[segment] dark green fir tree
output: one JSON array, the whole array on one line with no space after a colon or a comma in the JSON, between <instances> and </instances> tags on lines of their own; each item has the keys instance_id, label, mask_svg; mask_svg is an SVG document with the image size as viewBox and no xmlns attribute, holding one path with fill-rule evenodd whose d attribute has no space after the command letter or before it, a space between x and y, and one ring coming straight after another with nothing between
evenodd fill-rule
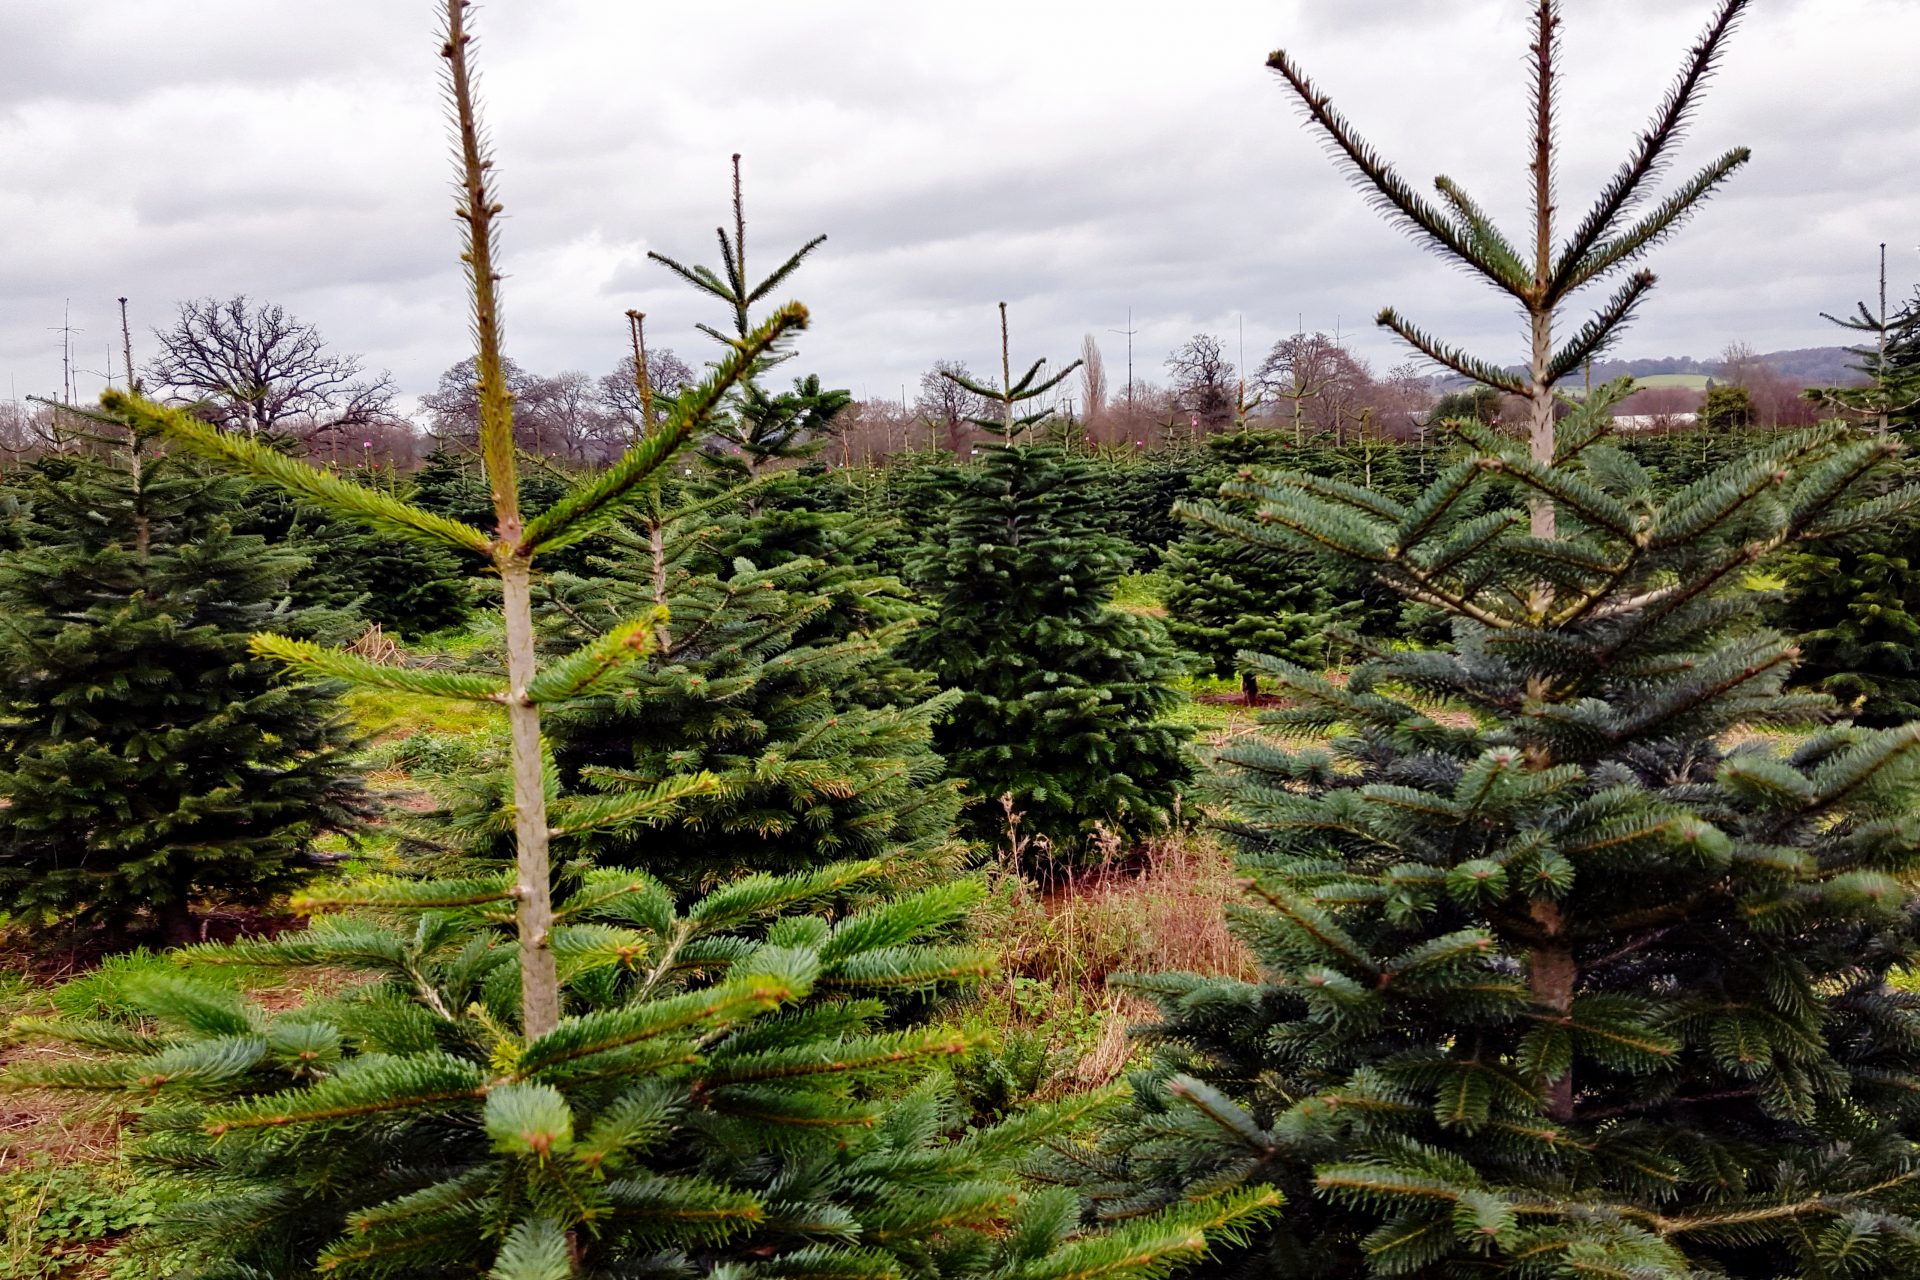
<instances>
[{"instance_id":1,"label":"dark green fir tree","mask_svg":"<svg viewBox=\"0 0 1920 1280\"><path fill-rule=\"evenodd\" d=\"M948 372L943 375L994 405L999 415L976 422L1001 438L983 448L980 462L948 470L934 494L947 514L942 532L915 560L910 576L936 611L934 619L905 638L904 654L962 697L936 736L936 746L974 794L973 830L986 837L1005 831L1004 803L1021 816L1022 835L1043 839L1062 857L1079 853L1098 828L1131 838L1166 826L1188 772L1182 749L1189 731L1166 717L1180 697L1173 685L1180 665L1158 621L1112 607L1114 587L1130 562L1123 542L1101 529L1094 506L1093 463L1055 447L1017 443L1018 434L1047 419L1050 409L1024 410L1078 367L1078 361L1043 379L1040 362L1013 379L1001 304L1002 383L988 387Z\"/></svg>"},{"instance_id":2,"label":"dark green fir tree","mask_svg":"<svg viewBox=\"0 0 1920 1280\"><path fill-rule=\"evenodd\" d=\"M1233 499L1216 498L1182 502L1176 509L1186 515L1190 524L1184 536L1167 550L1161 566L1168 583L1164 598L1169 636L1199 660L1201 671L1219 678L1237 675L1248 704L1255 702L1260 689L1254 664L1241 658L1244 653L1272 654L1314 671L1324 667L1333 608L1323 568L1312 554L1257 551L1215 529L1202 516L1218 516L1223 502L1235 506Z\"/></svg>"},{"instance_id":3,"label":"dark green fir tree","mask_svg":"<svg viewBox=\"0 0 1920 1280\"><path fill-rule=\"evenodd\" d=\"M1783 582L1768 612L1770 622L1796 640L1800 654L1792 682L1831 695L1858 724L1885 727L1920 718L1920 516L1893 515L1876 527L1847 537L1831 539L1784 556L1775 571ZM1889 489L1913 472L1910 463L1886 481Z\"/></svg>"},{"instance_id":4,"label":"dark green fir tree","mask_svg":"<svg viewBox=\"0 0 1920 1280\"><path fill-rule=\"evenodd\" d=\"M630 668L618 687L560 710L550 722L560 786L615 796L696 771L712 775L713 789L687 800L674 819L632 833L596 837L596 858L615 863L638 860L656 874L682 884L753 870L796 869L850 857L886 857L910 880L956 860L952 841L960 797L931 746L932 722L956 701L891 653L920 612L887 595L892 621L847 635L819 625L851 578L812 558L786 558L767 568L744 560L715 565L709 540L737 530L736 495L724 492L672 512L647 508L631 516L591 580L557 574L548 584L547 635L560 653L573 650L619 619L664 610L647 660Z\"/></svg>"},{"instance_id":5,"label":"dark green fir tree","mask_svg":"<svg viewBox=\"0 0 1920 1280\"><path fill-rule=\"evenodd\" d=\"M1170 499L1169 518L1180 527L1180 537L1162 552L1161 570L1167 581L1164 598L1169 636L1199 662L1199 670L1216 678L1238 676L1245 701L1253 705L1259 694L1257 675L1239 656L1246 651L1279 654L1300 665L1317 669L1324 665L1331 599L1324 588L1325 568L1314 556L1251 556L1240 542L1221 534L1198 515L1220 502L1220 485L1231 476L1295 452L1289 434L1253 430L1243 415L1232 432L1208 440L1201 468L1189 479L1188 492Z\"/></svg>"},{"instance_id":6,"label":"dark green fir tree","mask_svg":"<svg viewBox=\"0 0 1920 1280\"><path fill-rule=\"evenodd\" d=\"M1876 429L1908 432L1920 425L1920 289L1894 312L1887 312L1885 281L1885 244L1881 244L1880 306L1871 310L1865 301L1858 302L1853 316L1841 317L1823 313L1823 318L1862 336L1862 345L1847 349L1857 358L1853 368L1866 378L1866 386L1828 389L1813 393L1820 402L1864 416Z\"/></svg>"},{"instance_id":7,"label":"dark green fir tree","mask_svg":"<svg viewBox=\"0 0 1920 1280\"><path fill-rule=\"evenodd\" d=\"M1601 388L1525 446L1467 425L1468 455L1408 504L1272 472L1242 486L1259 514L1234 526L1255 547L1322 549L1448 611L1455 641L1440 651L1382 653L1340 687L1277 659L1265 664L1296 705L1272 723L1331 735L1319 746L1252 738L1224 750L1219 788L1252 892L1233 920L1263 971L1250 983L1170 973L1137 981L1160 1005L1158 1066L1136 1080L1134 1111L1086 1161L1095 1211L1121 1216L1203 1190L1272 1185L1288 1197L1281 1224L1251 1249L1208 1266L1208 1277L1626 1277L1672 1280L1909 1275L1920 1265L1920 1003L1899 981L1920 956L1911 878L1920 866L1920 730L1823 729L1784 746L1735 739L1745 727L1806 723L1832 704L1782 689L1794 646L1758 624L1742 576L1784 546L1870 527L1920 500L1912 489L1870 497L1897 444L1826 430L1785 436L1665 499L1607 433L1626 381ZM1558 5L1540 0L1534 25L1535 217L1527 265L1445 178L1445 210L1428 205L1375 157L1284 52L1272 58L1316 124L1394 218L1523 302L1542 337L1567 292L1646 251L1746 157L1731 151L1668 196L1628 213L1666 157L1743 4L1724 2L1632 156L1566 242L1551 234ZM1560 347L1537 348L1525 395L1552 410L1555 374L1576 370L1651 282L1642 276ZM1491 514L1463 518L1463 499L1486 486L1505 496ZM1448 351L1448 363L1505 383L1505 372Z\"/></svg>"},{"instance_id":8,"label":"dark green fir tree","mask_svg":"<svg viewBox=\"0 0 1920 1280\"><path fill-rule=\"evenodd\" d=\"M361 791L348 759L353 736L331 691L248 654L249 633L270 626L300 634L320 625L317 611L285 607L289 585L305 564L297 551L233 531L247 509L247 487L156 449L154 438L98 422L103 435L88 452L50 457L35 466L21 546L0 559L0 902L19 919L100 926L119 939L146 928L175 943L197 937L196 912L205 905L258 905L309 875L314 841L323 832L351 827L362 814Z\"/></svg>"},{"instance_id":9,"label":"dark green fir tree","mask_svg":"<svg viewBox=\"0 0 1920 1280\"><path fill-rule=\"evenodd\" d=\"M303 554L307 564L290 582L290 595L295 604L351 612L363 621L399 636L418 636L460 625L468 616L475 601L466 568L449 549L425 544L384 539L355 524L298 503L276 490L260 487L249 500L239 532L258 535L269 543L286 544Z\"/></svg>"}]
</instances>

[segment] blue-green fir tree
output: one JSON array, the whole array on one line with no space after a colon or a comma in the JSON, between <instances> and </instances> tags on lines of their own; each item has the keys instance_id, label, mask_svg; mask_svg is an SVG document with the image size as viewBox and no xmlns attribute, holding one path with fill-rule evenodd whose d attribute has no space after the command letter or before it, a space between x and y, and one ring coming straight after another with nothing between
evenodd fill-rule
<instances>
[{"instance_id":1,"label":"blue-green fir tree","mask_svg":"<svg viewBox=\"0 0 1920 1280\"><path fill-rule=\"evenodd\" d=\"M1290 737L1318 730L1318 746L1254 737L1223 750L1217 786L1251 891L1233 921L1262 969L1253 982L1165 973L1134 984L1160 1004L1158 1065L1136 1079L1134 1113L1076 1165L1096 1215L1120 1217L1203 1190L1270 1185L1288 1197L1282 1220L1253 1247L1208 1266L1207 1276L1772 1278L1907 1274L1920 1264L1920 1005L1899 983L1919 948L1910 878L1920 860L1920 730L1819 729L1782 746L1743 731L1819 719L1832 704L1781 688L1796 659L1791 641L1759 625L1742 579L1782 548L1873 526L1917 501L1913 489L1871 496L1898 444L1825 430L1785 436L1677 492L1656 497L1648 474L1607 438L1625 381L1602 388L1523 446L1469 424L1466 455L1411 502L1280 470L1240 485L1256 515L1227 525L1254 548L1308 549L1355 564L1453 617L1451 645L1378 655L1341 687L1277 659L1260 661L1297 706L1270 719ZM1658 200L1647 194L1744 4L1723 2L1631 157L1564 241L1551 225L1559 5L1534 5L1535 222L1522 258L1448 179L1433 207L1379 161L1284 52L1272 58L1316 126L1393 218L1523 303L1541 341L1568 293L1643 254L1746 157L1732 151ZM1589 326L1535 352L1524 394L1551 412L1555 382L1610 336L1651 281L1635 276ZM1506 387L1508 374L1422 339L1454 366ZM1503 499L1479 516L1467 499L1489 488Z\"/></svg>"}]
</instances>

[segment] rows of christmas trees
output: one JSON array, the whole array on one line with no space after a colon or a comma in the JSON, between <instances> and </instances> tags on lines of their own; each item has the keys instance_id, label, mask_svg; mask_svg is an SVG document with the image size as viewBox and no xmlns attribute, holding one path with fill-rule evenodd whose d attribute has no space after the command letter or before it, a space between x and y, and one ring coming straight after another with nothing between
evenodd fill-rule
<instances>
[{"instance_id":1,"label":"rows of christmas trees","mask_svg":"<svg viewBox=\"0 0 1920 1280\"><path fill-rule=\"evenodd\" d=\"M1523 440L1465 421L1432 470L1392 456L1304 469L1252 433L1222 437L1165 559L1173 640L1281 704L1206 762L1207 816L1234 839L1247 897L1230 915L1258 975L1138 974L1124 982L1160 1009L1128 1091L1029 1105L992 1124L963 1114L943 1067L978 1047L954 1011L995 964L969 859L1015 817L1056 857L1167 829L1194 768L1173 712L1178 656L1157 622L1112 606L1129 555L1093 507L1089 461L1035 437L1052 379L1014 364L1004 305L998 381L953 374L996 439L977 462L924 477L918 496L946 514L912 543L819 497L794 463L820 447L847 398L804 376L772 388L808 313L770 299L821 241L751 276L738 165L719 269L660 261L727 309L704 379L670 395L639 378L633 447L603 471L570 479L522 469L501 336L496 194L473 94L467 0L447 0L444 43L474 331L479 467L440 457L406 495L360 484L130 391L72 415L75 448L41 462L0 508L0 893L18 917L195 941L197 905L290 903L312 922L274 938L184 947L179 974L126 979L110 1016L31 1023L79 1054L11 1073L12 1085L111 1093L128 1103L131 1156L179 1193L156 1235L191 1273L212 1277L1135 1277L1732 1277L1902 1275L1920 1266L1920 1006L1900 981L1919 953L1920 755L1885 530L1920 511L1894 436L1833 427L1764 440L1714 465L1654 466L1608 434L1625 382L1569 402L1555 387L1613 340L1654 283L1636 264L1746 160L1736 149L1657 199L1652 192L1746 2L1723 0L1632 153L1572 229L1555 225L1560 6L1534 2L1532 225L1511 241L1451 178L1424 196L1381 159L1285 52L1269 59L1323 139L1392 220L1518 305L1533 342L1518 376L1383 312L1381 322L1430 359L1531 408ZM371 812L337 694L345 687L483 707L506 729L425 819L441 855L385 877L324 871L316 842ZM404 634L474 614L498 620L459 664L343 643L368 616ZM331 994L272 1010L205 976L216 968L327 971ZM1772 624L1874 598L1884 605L1799 645ZM1587 323L1564 327L1575 293L1618 280ZM1768 574L1811 589L1756 610Z\"/></svg>"}]
</instances>

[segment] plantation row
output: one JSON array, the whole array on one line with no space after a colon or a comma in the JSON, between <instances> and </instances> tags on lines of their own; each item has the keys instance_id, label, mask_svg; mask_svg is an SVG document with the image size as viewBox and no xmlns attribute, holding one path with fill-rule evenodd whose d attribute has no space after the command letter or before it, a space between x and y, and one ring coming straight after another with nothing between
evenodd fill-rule
<instances>
[{"instance_id":1,"label":"plantation row","mask_svg":"<svg viewBox=\"0 0 1920 1280\"><path fill-rule=\"evenodd\" d=\"M0 901L16 934L108 948L157 934L177 963L107 966L15 1030L66 1048L10 1067L6 1087L109 1097L163 1209L138 1237L153 1275L1039 1279L1160 1277L1734 1277L1904 1275L1920 1266L1920 1001L1903 986L1920 945L1910 545L1920 508L1896 429L1614 439L1625 380L1567 398L1555 386L1610 342L1653 283L1633 266L1746 160L1730 151L1663 200L1645 200L1745 3L1724 0L1635 150L1582 222L1556 239L1552 219L1558 6L1535 8L1535 225L1513 242L1449 179L1433 204L1387 168L1283 52L1270 59L1317 131L1398 224L1520 305L1535 338L1526 375L1455 350L1390 311L1381 320L1426 356L1528 407L1524 438L1466 419L1435 445L1299 449L1290 436L1246 430L1131 468L1039 443L1049 389L1074 371L1016 362L1004 305L998 381L950 373L996 439L969 465L814 470L845 397L804 376L773 390L810 317L767 300L812 250L750 272L738 193L719 268L666 264L715 303L714 361L670 395L635 361L639 438L604 470L564 476L518 454L500 325L496 195L471 89L465 0L448 0L445 44L475 336L476 456L438 453L402 493L311 466L261 437L127 390L60 413L71 446L5 478L0 511ZM1247 893L1228 916L1257 973L1138 973L1115 981L1157 1008L1124 1089L981 1107L958 1097L981 1041L961 1016L1004 942L980 928L991 853L1013 872L1053 872L1199 821L1230 836ZM1176 707L1195 669L1274 697L1259 728L1199 757ZM363 747L342 699L488 721L498 730ZM370 764L436 778L438 808L385 805ZM1136 563L1165 580L1167 623L1114 601ZM1867 372L1890 407L1915 355L1899 343ZM1580 288L1612 278L1619 289L1583 327L1560 322ZM263 973L310 974L294 1002L252 996ZM242 925L234 942L203 942L215 912Z\"/></svg>"}]
</instances>

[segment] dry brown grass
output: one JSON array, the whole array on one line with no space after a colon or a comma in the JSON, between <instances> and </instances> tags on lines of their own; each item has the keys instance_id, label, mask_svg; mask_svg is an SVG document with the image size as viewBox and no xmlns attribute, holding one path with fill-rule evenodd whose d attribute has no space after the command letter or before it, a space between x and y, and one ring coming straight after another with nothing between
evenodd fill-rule
<instances>
[{"instance_id":1,"label":"dry brown grass","mask_svg":"<svg viewBox=\"0 0 1920 1280\"><path fill-rule=\"evenodd\" d=\"M1075 1056L1075 1065L1060 1083L1076 1088L1110 1082L1124 1069L1136 1050L1127 1029L1155 1014L1151 1004L1108 985L1110 976L1128 972L1181 971L1251 978L1255 972L1249 952L1226 930L1224 905L1239 892L1228 852L1210 836L1185 833L1154 840L1123 859L1114 851L1098 865L1043 889L1011 871L1012 858L994 875L994 891L978 922L980 934L1002 959L1002 977L982 993L982 1006L995 1021L1011 1030L1042 1033Z\"/></svg>"}]
</instances>

